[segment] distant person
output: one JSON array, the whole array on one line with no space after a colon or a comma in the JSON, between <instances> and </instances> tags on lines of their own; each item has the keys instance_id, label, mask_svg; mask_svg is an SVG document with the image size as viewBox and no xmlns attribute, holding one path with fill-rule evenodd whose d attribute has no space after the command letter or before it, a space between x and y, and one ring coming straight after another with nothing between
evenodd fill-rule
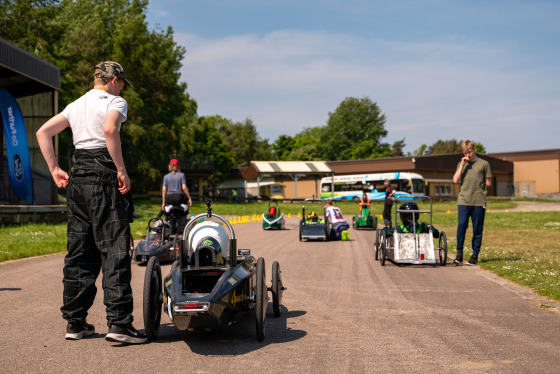
<instances>
[{"instance_id":1,"label":"distant person","mask_svg":"<svg viewBox=\"0 0 560 374\"><path fill-rule=\"evenodd\" d=\"M332 199L327 199L325 202L326 215L325 219L329 218L332 223L332 230L330 236L330 240L348 240L348 231L349 227L348 223L344 220L343 216L339 208L332 205L333 202Z\"/></svg>"},{"instance_id":2,"label":"distant person","mask_svg":"<svg viewBox=\"0 0 560 374\"><path fill-rule=\"evenodd\" d=\"M473 251L471 258L468 260L467 265L476 265L478 262L478 257L480 252L487 201L487 189L491 184L493 175L491 169L490 164L486 161L477 157L476 153L476 147L472 141L466 140L461 144L464 157L460 160L453 178L454 183L460 184L460 189L457 201L458 207L457 248L457 255L453 262L458 266L463 265L463 249L469 218L471 218L473 227L472 247Z\"/></svg>"},{"instance_id":3,"label":"distant person","mask_svg":"<svg viewBox=\"0 0 560 374\"><path fill-rule=\"evenodd\" d=\"M384 223L386 227L392 227L392 214L391 214L394 197L395 191L392 187L389 179L385 179L384 181L385 195L383 215Z\"/></svg>"},{"instance_id":4,"label":"distant person","mask_svg":"<svg viewBox=\"0 0 560 374\"><path fill-rule=\"evenodd\" d=\"M164 176L162 187L162 205L161 209L166 212L166 216L171 228L171 235L182 233L187 221L188 208L192 205L192 200L186 182L186 178L184 173L180 172L179 163L177 159L171 159L168 167L169 173Z\"/></svg>"},{"instance_id":5,"label":"distant person","mask_svg":"<svg viewBox=\"0 0 560 374\"><path fill-rule=\"evenodd\" d=\"M238 193L236 189L232 189L232 196L235 202L236 201L238 204L240 201L238 197Z\"/></svg>"},{"instance_id":6,"label":"distant person","mask_svg":"<svg viewBox=\"0 0 560 374\"><path fill-rule=\"evenodd\" d=\"M367 209L368 215L369 213L369 212L371 201L368 197L366 192L364 191L359 203L359 209L362 214L362 218L364 216L363 213L363 209Z\"/></svg>"},{"instance_id":7,"label":"distant person","mask_svg":"<svg viewBox=\"0 0 560 374\"><path fill-rule=\"evenodd\" d=\"M120 96L121 91L130 84L121 65L112 61L103 61L93 68L93 88L68 106L60 113L48 120L37 132L38 143L56 184L60 188L68 187L67 196L68 215L67 234L67 253L64 267L62 316L67 321L66 340L78 340L95 334L94 326L86 322L87 313L94 301L97 290L95 285L99 272L103 268L103 288L107 322L109 329L105 339L109 341L136 344L147 342L146 336L136 331L132 325L133 298L131 286L130 229L129 225L131 202L126 199L126 194L130 191L131 185L123 159L120 136L121 124L126 121L128 112L127 102ZM74 147L73 165L69 175L58 166L53 146L53 137L67 128L71 128Z\"/></svg>"}]
</instances>

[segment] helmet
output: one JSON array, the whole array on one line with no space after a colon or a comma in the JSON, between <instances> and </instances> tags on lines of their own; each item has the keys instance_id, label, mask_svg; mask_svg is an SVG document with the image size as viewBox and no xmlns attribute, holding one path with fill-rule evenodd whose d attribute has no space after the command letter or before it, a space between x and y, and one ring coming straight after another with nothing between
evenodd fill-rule
<instances>
[{"instance_id":1,"label":"helmet","mask_svg":"<svg viewBox=\"0 0 560 374\"><path fill-rule=\"evenodd\" d=\"M221 252L223 258L226 259L229 257L229 238L223 226L215 222L210 221L206 221L196 225L189 234L189 247L194 252L204 248L211 248L217 255Z\"/></svg>"},{"instance_id":2,"label":"helmet","mask_svg":"<svg viewBox=\"0 0 560 374\"><path fill-rule=\"evenodd\" d=\"M410 201L402 204L399 209L400 210L418 211L419 209L418 205L414 202ZM401 212L400 215L401 221L404 223L413 218L413 214L411 213ZM414 214L415 221L418 221L419 217L419 214Z\"/></svg>"}]
</instances>

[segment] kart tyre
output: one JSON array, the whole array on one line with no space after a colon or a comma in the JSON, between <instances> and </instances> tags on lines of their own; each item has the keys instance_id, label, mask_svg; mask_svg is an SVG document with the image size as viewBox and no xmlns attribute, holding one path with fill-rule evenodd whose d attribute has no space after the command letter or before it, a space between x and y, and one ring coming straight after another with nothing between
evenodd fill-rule
<instances>
[{"instance_id":1,"label":"kart tyre","mask_svg":"<svg viewBox=\"0 0 560 374\"><path fill-rule=\"evenodd\" d=\"M279 264L276 260L272 265L272 285L271 289L272 293L273 308L274 316L278 318L281 314L282 297L283 287L280 275L280 269Z\"/></svg>"},{"instance_id":2,"label":"kart tyre","mask_svg":"<svg viewBox=\"0 0 560 374\"><path fill-rule=\"evenodd\" d=\"M380 236L379 253L379 260L382 266L385 266L386 254L386 238L385 233L382 233Z\"/></svg>"},{"instance_id":3,"label":"kart tyre","mask_svg":"<svg viewBox=\"0 0 560 374\"><path fill-rule=\"evenodd\" d=\"M439 256L440 264L441 266L445 266L447 262L448 249L447 246L447 240L445 232L442 231L440 234L439 241Z\"/></svg>"},{"instance_id":4,"label":"kart tyre","mask_svg":"<svg viewBox=\"0 0 560 374\"><path fill-rule=\"evenodd\" d=\"M376 240L374 244L375 252L375 260L377 261L379 258L379 246L380 242L379 233L380 233L377 229L376 231Z\"/></svg>"},{"instance_id":5,"label":"kart tyre","mask_svg":"<svg viewBox=\"0 0 560 374\"><path fill-rule=\"evenodd\" d=\"M146 335L150 340L156 339L159 331L162 307L162 280L160 263L156 256L150 258L147 265L145 274L143 294L143 316Z\"/></svg>"},{"instance_id":6,"label":"kart tyre","mask_svg":"<svg viewBox=\"0 0 560 374\"><path fill-rule=\"evenodd\" d=\"M300 221L299 230L299 240L301 243L302 239L302 233L303 225L303 221L304 220Z\"/></svg>"},{"instance_id":7,"label":"kart tyre","mask_svg":"<svg viewBox=\"0 0 560 374\"><path fill-rule=\"evenodd\" d=\"M265 262L264 258L260 257L257 262L256 276L255 283L255 298L256 304L255 308L256 322L256 332L258 341L263 341L265 337L266 311L268 302L268 298L267 289L265 282Z\"/></svg>"},{"instance_id":8,"label":"kart tyre","mask_svg":"<svg viewBox=\"0 0 560 374\"><path fill-rule=\"evenodd\" d=\"M354 229L357 229L356 220L356 216L353 216L353 220L352 225Z\"/></svg>"}]
</instances>

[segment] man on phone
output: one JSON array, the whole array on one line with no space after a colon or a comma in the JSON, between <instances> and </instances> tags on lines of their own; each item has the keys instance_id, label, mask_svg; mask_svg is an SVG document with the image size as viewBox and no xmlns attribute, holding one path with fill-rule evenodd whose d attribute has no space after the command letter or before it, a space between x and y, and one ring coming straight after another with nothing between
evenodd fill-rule
<instances>
[{"instance_id":1,"label":"man on phone","mask_svg":"<svg viewBox=\"0 0 560 374\"><path fill-rule=\"evenodd\" d=\"M459 266L463 265L463 248L466 231L468 227L469 218L471 218L473 227L472 247L473 251L471 258L468 260L467 265L476 265L478 262L478 257L481 247L485 214L487 201L487 188L491 186L492 171L488 162L477 157L474 142L467 140L461 143L464 156L459 163L453 178L454 183L460 184L460 191L458 197L457 255L453 262Z\"/></svg>"}]
</instances>

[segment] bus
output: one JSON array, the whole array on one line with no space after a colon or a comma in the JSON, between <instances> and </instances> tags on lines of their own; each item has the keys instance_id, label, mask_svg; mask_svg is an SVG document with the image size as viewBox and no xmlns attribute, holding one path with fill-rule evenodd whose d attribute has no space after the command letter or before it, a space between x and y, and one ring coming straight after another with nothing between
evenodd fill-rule
<instances>
[{"instance_id":1,"label":"bus","mask_svg":"<svg viewBox=\"0 0 560 374\"><path fill-rule=\"evenodd\" d=\"M395 189L395 197L410 197L425 196L426 192L426 184L423 178L420 174L407 172L388 172L386 173L362 174L334 176L334 182L332 177L326 177L321 179L321 199L333 198L334 200L359 201L365 191L368 197L373 201L383 201L385 198L385 193L384 180L389 178L391 186Z\"/></svg>"}]
</instances>

